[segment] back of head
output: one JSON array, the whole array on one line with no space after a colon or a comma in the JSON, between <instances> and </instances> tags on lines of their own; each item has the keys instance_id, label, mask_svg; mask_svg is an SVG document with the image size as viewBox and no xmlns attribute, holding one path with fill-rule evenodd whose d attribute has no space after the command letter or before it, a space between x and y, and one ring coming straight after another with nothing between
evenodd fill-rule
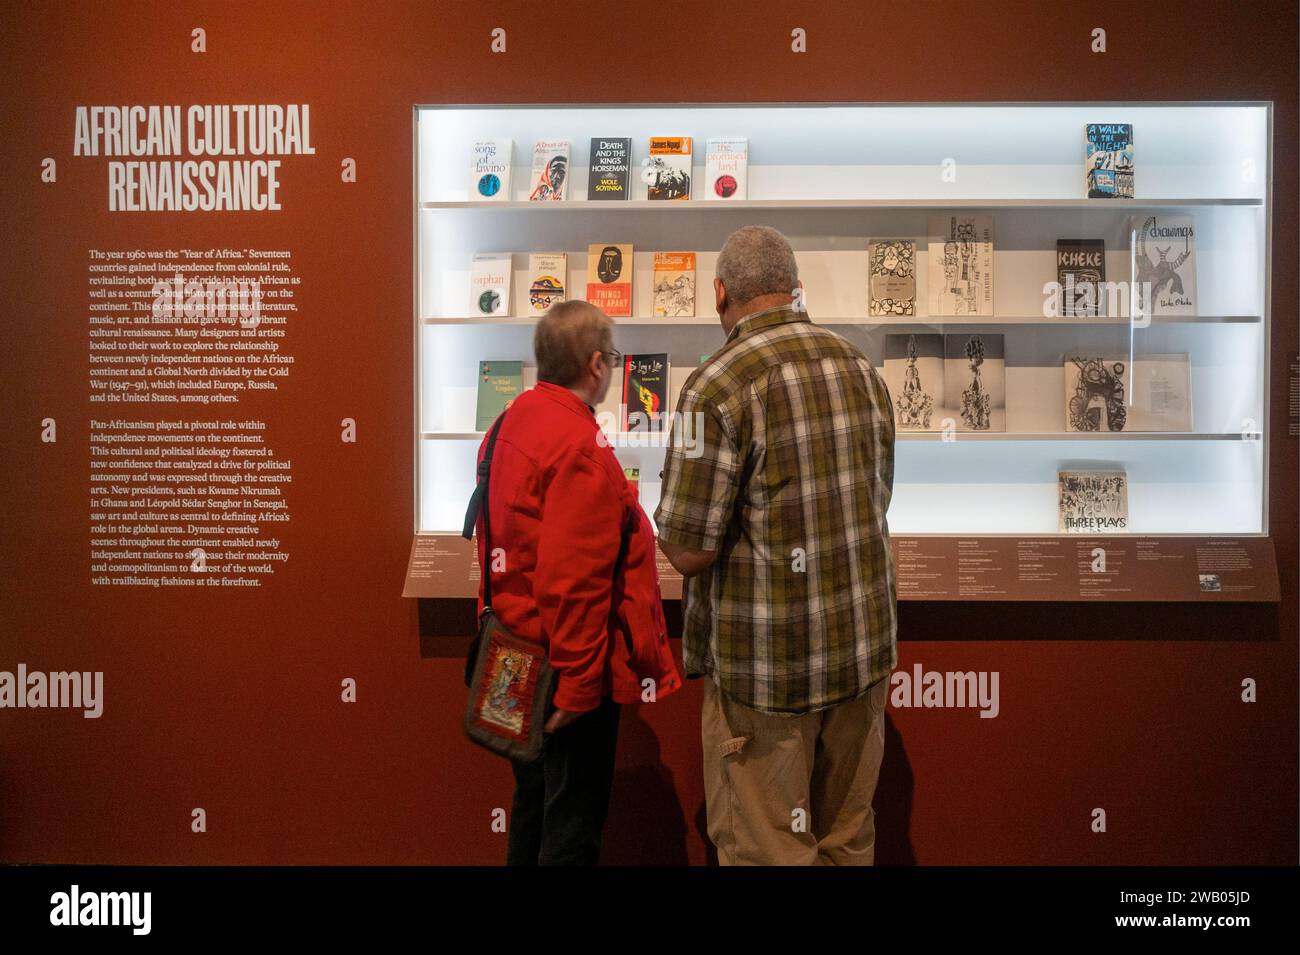
<instances>
[{"instance_id":1,"label":"back of head","mask_svg":"<svg viewBox=\"0 0 1300 955\"><path fill-rule=\"evenodd\" d=\"M592 353L612 351L613 345L613 321L597 307L581 300L567 300L554 304L538 321L534 336L534 351L538 369L538 380L570 388L581 381Z\"/></svg>"},{"instance_id":2,"label":"back of head","mask_svg":"<svg viewBox=\"0 0 1300 955\"><path fill-rule=\"evenodd\" d=\"M798 272L793 249L785 236L776 229L766 226L746 226L729 235L718 256L714 272L725 288L728 299L739 306L762 296L775 294L794 295L798 280Z\"/></svg>"}]
</instances>

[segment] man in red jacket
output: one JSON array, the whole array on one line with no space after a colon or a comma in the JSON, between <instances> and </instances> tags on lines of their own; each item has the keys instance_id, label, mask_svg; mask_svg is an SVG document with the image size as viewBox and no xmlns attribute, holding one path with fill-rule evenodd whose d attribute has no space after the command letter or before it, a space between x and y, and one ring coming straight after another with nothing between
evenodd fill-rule
<instances>
[{"instance_id":1,"label":"man in red jacket","mask_svg":"<svg viewBox=\"0 0 1300 955\"><path fill-rule=\"evenodd\" d=\"M655 567L653 531L613 451L598 428L593 409L604 397L622 357L613 349L612 322L597 308L581 300L556 304L539 320L534 339L539 381L506 409L493 454L489 494L493 554L483 553L481 516L478 537L480 566L492 573L494 610L503 626L519 637L545 642L558 678L542 758L534 764L513 764L516 786L509 826L508 865L596 864L613 776L620 704L656 700L681 687L667 639Z\"/></svg>"}]
</instances>

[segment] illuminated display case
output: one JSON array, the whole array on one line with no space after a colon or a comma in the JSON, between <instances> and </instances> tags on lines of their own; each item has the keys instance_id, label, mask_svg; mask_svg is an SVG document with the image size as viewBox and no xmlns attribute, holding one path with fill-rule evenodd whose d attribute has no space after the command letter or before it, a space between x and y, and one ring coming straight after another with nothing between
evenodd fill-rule
<instances>
[{"instance_id":1,"label":"illuminated display case","mask_svg":"<svg viewBox=\"0 0 1300 955\"><path fill-rule=\"evenodd\" d=\"M566 252L568 296L584 296L588 245L622 243L634 246L632 318L616 318L615 346L625 354L668 353L671 403L689 372L723 341L711 292L714 262L725 237L744 224L766 224L783 231L796 251L809 316L855 342L884 372L888 336L944 336L961 344L975 336L990 343L989 390L1004 389L1003 430L970 430L938 413L930 431L899 430L890 528L897 538L1058 538L1058 471L1122 471L1127 479L1127 539L1267 539L1268 397L1271 107L1268 103L1091 104L427 107L415 109L414 308L416 358L415 531L463 556L449 537L458 533L474 478L478 362L523 360L523 387L535 381L531 344L535 317L527 315L529 253ZM992 293L989 314L935 315L935 220L982 218L992 229ZM1069 431L1069 368L1078 355L1117 360L1130 427L1120 430ZM1101 317L1061 317L1054 309L1058 242L1101 239L1112 301ZM1159 224L1189 221L1194 227L1194 314L1142 309L1136 302L1144 255L1156 267L1175 262L1186 242L1141 231L1154 217ZM1087 198L1084 130L1090 123L1132 126L1134 199ZM915 315L876 317L868 315L869 244L877 240L911 240L915 246ZM693 136L693 195L689 201L649 201L641 172L652 136ZM695 317L652 318L653 255L657 250L697 252ZM589 144L593 137L631 138L630 199L598 202L587 197ZM1134 378L1174 355L1190 413L1174 430L1134 430L1154 389ZM718 201L704 195L706 142L723 136L748 139L748 197ZM514 256L510 315L478 318L471 306L471 259L482 252ZM514 141L510 196L497 202L470 199L473 144L495 138ZM567 199L528 202L534 142L559 139L571 143ZM639 468L641 503L651 515L658 502L663 449L612 436L624 465ZM465 571L449 570L434 591L458 584L470 595ZM1256 570L1271 572L1271 549L1250 551ZM619 380L601 410L616 422Z\"/></svg>"}]
</instances>

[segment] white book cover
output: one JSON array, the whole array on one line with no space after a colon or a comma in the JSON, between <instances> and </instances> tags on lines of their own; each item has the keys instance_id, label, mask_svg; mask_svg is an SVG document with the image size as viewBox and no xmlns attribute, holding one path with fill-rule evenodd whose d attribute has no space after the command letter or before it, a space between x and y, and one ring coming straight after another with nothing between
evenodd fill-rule
<instances>
[{"instance_id":1,"label":"white book cover","mask_svg":"<svg viewBox=\"0 0 1300 955\"><path fill-rule=\"evenodd\" d=\"M478 140L473 146L469 198L475 201L507 201L510 197L513 139Z\"/></svg>"},{"instance_id":2,"label":"white book cover","mask_svg":"<svg viewBox=\"0 0 1300 955\"><path fill-rule=\"evenodd\" d=\"M1130 410L1131 430L1147 432L1189 432L1193 430L1193 415L1190 359L1188 353L1141 355L1134 363L1131 384L1132 401Z\"/></svg>"},{"instance_id":3,"label":"white book cover","mask_svg":"<svg viewBox=\"0 0 1300 955\"><path fill-rule=\"evenodd\" d=\"M1139 315L1197 315L1196 290L1195 233L1193 216L1152 216L1134 217L1132 224L1132 238L1136 268L1137 296Z\"/></svg>"},{"instance_id":4,"label":"white book cover","mask_svg":"<svg viewBox=\"0 0 1300 955\"><path fill-rule=\"evenodd\" d=\"M944 368L945 408L951 410L957 431L984 431L1001 432L1006 430L1006 402L1004 336L1000 334L970 333L950 333L944 336L945 358Z\"/></svg>"},{"instance_id":5,"label":"white book cover","mask_svg":"<svg viewBox=\"0 0 1300 955\"><path fill-rule=\"evenodd\" d=\"M1130 371L1127 358L1090 355L1069 355L1063 362L1066 412L1065 430L1069 432L1115 432L1127 430L1129 423L1129 403L1127 399Z\"/></svg>"},{"instance_id":6,"label":"white book cover","mask_svg":"<svg viewBox=\"0 0 1300 955\"><path fill-rule=\"evenodd\" d=\"M567 197L568 174L570 158L570 142L543 140L536 142L534 149L529 201L561 201Z\"/></svg>"},{"instance_id":7,"label":"white book cover","mask_svg":"<svg viewBox=\"0 0 1300 955\"><path fill-rule=\"evenodd\" d=\"M528 308L529 314L538 315L545 313L552 305L566 298L567 266L567 253L531 253L529 257L529 275Z\"/></svg>"},{"instance_id":8,"label":"white book cover","mask_svg":"<svg viewBox=\"0 0 1300 955\"><path fill-rule=\"evenodd\" d=\"M868 279L868 314L873 317L912 316L916 314L916 294L915 243L909 240L879 240L868 243L869 274Z\"/></svg>"},{"instance_id":9,"label":"white book cover","mask_svg":"<svg viewBox=\"0 0 1300 955\"><path fill-rule=\"evenodd\" d=\"M932 334L886 334L884 350L884 378L892 401L897 431L942 431L944 419L955 420L942 406L945 399L944 376L944 335Z\"/></svg>"},{"instance_id":10,"label":"white book cover","mask_svg":"<svg viewBox=\"0 0 1300 955\"><path fill-rule=\"evenodd\" d=\"M1076 534L1102 534L1128 531L1127 475L1124 471L1098 471L1058 471L1058 528L1061 533Z\"/></svg>"},{"instance_id":11,"label":"white book cover","mask_svg":"<svg viewBox=\"0 0 1300 955\"><path fill-rule=\"evenodd\" d=\"M928 223L929 254L928 258L929 312L930 316L993 316L993 221L991 216L950 214L930 217Z\"/></svg>"},{"instance_id":12,"label":"white book cover","mask_svg":"<svg viewBox=\"0 0 1300 955\"><path fill-rule=\"evenodd\" d=\"M748 140L744 138L713 138L706 141L706 185L705 198L711 200L743 200L747 198L747 176Z\"/></svg>"},{"instance_id":13,"label":"white book cover","mask_svg":"<svg viewBox=\"0 0 1300 955\"><path fill-rule=\"evenodd\" d=\"M510 312L510 296L512 273L512 256L508 254L477 254L473 257L471 276L471 313L480 316L508 316Z\"/></svg>"}]
</instances>

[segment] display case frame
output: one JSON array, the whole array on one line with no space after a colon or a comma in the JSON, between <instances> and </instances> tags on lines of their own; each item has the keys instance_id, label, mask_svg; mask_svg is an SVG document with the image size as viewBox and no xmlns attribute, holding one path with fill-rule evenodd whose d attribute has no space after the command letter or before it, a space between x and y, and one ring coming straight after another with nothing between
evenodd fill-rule
<instances>
[{"instance_id":1,"label":"display case frame","mask_svg":"<svg viewBox=\"0 0 1300 955\"><path fill-rule=\"evenodd\" d=\"M442 441L476 449L481 433L465 427L435 428L430 420L429 389L441 387L431 359L437 341L486 341L482 334L492 328L493 341L508 341L513 355L527 362L532 353L526 348L535 318L518 314L519 264L515 263L515 314L505 318L477 319L446 305L457 296L453 289L460 269L449 267L447 259L437 264L428 217L444 217L446 231L483 229L500 234L508 231L505 224L527 222L519 231L526 236L544 235L553 228L565 237L555 242L570 254L570 276L584 272L572 260L583 245L577 241L578 228L564 219L581 218L592 242L622 240L628 228L608 216L621 212L638 222L634 244L646 248L643 236L656 231L648 225L650 215L666 224L663 231L681 229L686 237L711 229L720 234L747 221L746 210L779 227L804 215L815 218L831 249L811 249L795 240L802 272L809 254L851 252L865 256L865 247L838 249L836 244L856 242L864 237L905 232L899 223L930 213L966 210L989 213L997 217L1019 217L1017 238L1030 239L1035 228L1031 217L1049 215L1053 209L1085 223L1142 212L1188 212L1213 218L1236 239L1253 232L1253 249L1246 256L1254 273L1247 281L1257 307L1243 308L1221 307L1188 319L1154 316L1143 334L1152 329L1177 345L1190 329L1229 344L1229 351L1251 352L1253 394L1234 407L1249 408L1238 429L1160 433L1110 432L1095 433L1065 432L1044 428L997 433L959 432L954 436L935 432L899 432L900 489L907 490L910 477L922 472L945 450L960 444L977 473L992 473L998 462L1021 456L1029 468L1054 457L1067 462L1066 449L1100 449L1107 440L1152 462L1180 461L1189 470L1205 468L1249 476L1249 503L1232 521L1179 528L1166 521L1155 529L1105 536L1058 535L1039 526L995 530L987 526L894 526L895 537L910 541L934 537L934 546L946 550L939 559L947 576L964 577L955 569L970 564L948 546L957 542L981 542L974 548L998 554L993 563L1006 566L1003 579L990 596L1005 599L1073 599L1081 580L1067 572L1064 586L1033 587L1034 580L1014 582L1024 576L1015 542L1039 542L1053 551L1071 554L1070 562L1097 549L1098 542L1115 554L1123 553L1152 566L1204 561L1204 548L1235 540L1248 554L1233 586L1240 586L1241 599L1276 599L1276 575L1268 533L1268 478L1269 434L1260 423L1269 421L1269 393L1267 371L1270 367L1272 216L1272 106L1271 102L1233 102L929 103L705 104L557 105L456 105L416 106L413 112L413 272L415 433L414 440L415 496L414 502L416 545L412 552L412 568L422 541L420 564L426 573L436 566L437 584L413 585L408 575L407 591L458 597L476 591L477 568L464 566L470 551L458 541L459 519L448 518L462 507L472 475L472 466L453 481L430 480L430 471L439 469L428 452L431 445ZM822 111L862 111L863 118L878 110L907 113L918 129L961 112L977 117L1020 112L1026 117L1046 117L1044 110L1066 111L1072 124L1085 111L1099 122L1120 122L1118 115L1154 116L1158 110L1173 116L1195 117L1194 111L1238 111L1253 140L1242 156L1254 165L1254 180L1245 177L1219 195L1165 195L1143 188L1144 168L1149 182L1164 155L1140 121L1134 121L1138 191L1135 199L1089 199L1063 193L1064 175L1083 182L1083 127L1077 124L1063 149L1074 156L1068 170L1061 170L1062 163L1033 163L1028 183L1017 187L1031 195L981 194L999 181L996 169L983 169L978 159L989 155L987 148L976 150L973 161L954 148L960 173L972 169L977 181L969 196L945 193L899 197L887 195L825 196L809 195L717 201L694 198L684 202L654 202L641 198L600 202L583 198L580 191L561 203L530 203L522 199L483 203L465 198L470 162L465 126L455 127L460 139L440 146L441 191L431 195L428 128L422 136L421 119L436 116L462 118L474 113L493 121L473 128L472 139L511 135L510 120L524 114L538 118L544 113L634 117L605 133L593 133L590 126L581 128L582 136L560 127L545 135L569 135L572 142L571 185L586 185L586 135L630 135L634 138L633 171L650 135L688 132L677 126L665 129L659 117L692 112L705 116L729 112L772 115L779 110L797 111L786 116L830 116ZM1003 335L1056 324L1046 335L1068 332L1071 326L1031 314L1020 296L1017 309L995 311L994 316L961 318L918 315L910 322L871 318L844 308L819 311L816 287L810 292L812 320L840 328L848 334L884 335L890 326L963 330L963 325L996 326ZM635 342L650 342L668 327L677 335L693 335L692 346L710 332L720 341L715 318L707 315L709 303L705 264L709 246L684 238L671 244L654 243L654 249L693 249L704 252L699 270L695 319L650 319L645 304L644 262L638 262L633 318L617 320L616 335L635 335ZM528 132L515 136L513 191L517 197L527 179L532 139L540 137L536 123ZM764 145L750 134L750 195L764 190ZM955 584L937 591L922 590L900 596L935 599L980 597L980 588ZM1211 282L1211 301L1221 305L1229 299L1222 276L1236 263L1225 260L1211 262L1220 289ZM1091 333L1105 327L1134 334L1134 322L1125 314L1087 321ZM551 251L545 244L502 248L499 239L480 251L513 252L517 258L530 252ZM1183 586L1151 592L1151 599L1203 599ZM1186 169L1167 163L1171 177L1194 183L1201 162L1189 162ZM1011 266L994 266L994 295L999 291L998 274L1023 273L1028 267L1008 257ZM887 227L864 227L861 233L851 232L851 220L859 215L886 222ZM711 135L747 135L743 121L707 131ZM695 169L703 167L705 139L694 126L689 132L696 136ZM856 174L853 163L828 163L842 182ZM1161 553L1139 558L1133 546L1139 540ZM1055 217L1042 224L1060 235L1071 234ZM430 283L431 269L453 273L443 284ZM676 591L672 569L660 563L668 582L666 593ZM439 498L440 518L430 521L430 498ZM1211 397L1232 393L1232 382L1216 385ZM799 189L814 193L819 186L808 178L799 182ZM1123 252L1107 239L1107 261ZM1224 255L1217 246L1205 246L1202 256ZM893 176L904 179L918 169L890 170ZM834 265L841 277L852 272L853 266ZM1020 486L1012 481L1006 499L1014 499ZM448 254L464 260L465 245ZM1078 460L1089 461L1098 455L1081 451ZM1112 593L1110 599L1138 599L1131 595ZM886 176L877 188L894 189ZM475 358L504 358L501 354L478 354ZM1047 254L1045 248L1014 251ZM706 215L726 226L705 224ZM1044 148L1031 140L1025 144L1031 150ZM1254 217L1248 226L1234 216ZM926 293L918 281L918 303ZM1218 369L1213 365L1203 365L1212 376ZM1036 490L1039 507L1043 504L1041 487ZM864 142L861 138L846 143L845 148ZM1253 329L1255 341L1243 345ZM912 509L919 514L925 510L924 503ZM1204 499L1195 510L1205 514ZM911 557L907 566L915 568L917 558ZM437 296L438 308L431 307L431 298ZM1000 251L995 231L994 254ZM1095 583L1090 576L1081 578L1087 584ZM844 295L833 301L843 306ZM917 259L924 254L918 243Z\"/></svg>"}]
</instances>

